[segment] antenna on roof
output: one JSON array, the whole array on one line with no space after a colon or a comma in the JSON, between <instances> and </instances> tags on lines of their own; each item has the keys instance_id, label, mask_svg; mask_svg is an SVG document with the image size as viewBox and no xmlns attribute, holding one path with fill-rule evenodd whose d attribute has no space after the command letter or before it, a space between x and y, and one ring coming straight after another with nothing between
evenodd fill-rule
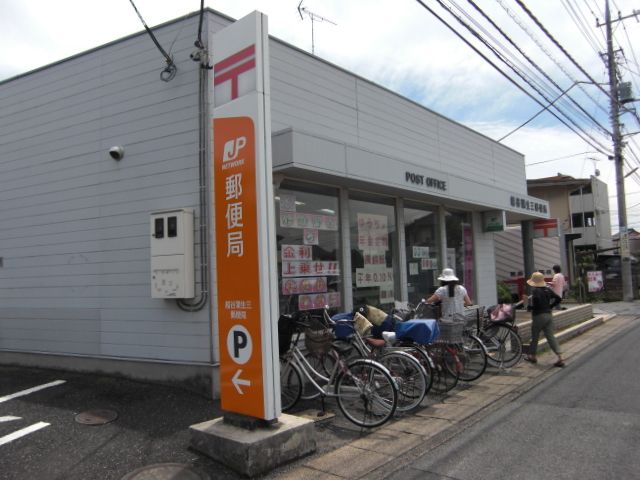
<instances>
[{"instance_id":1,"label":"antenna on roof","mask_svg":"<svg viewBox=\"0 0 640 480\"><path fill-rule=\"evenodd\" d=\"M323 22L327 22L334 25L338 25L336 23L326 18L312 12L305 7L302 6L304 0L301 0L298 6L298 11L302 20L304 20L303 14L305 14L309 17L311 21L312 31L312 54L316 53L315 52L314 31L314 22L316 21Z\"/></svg>"}]
</instances>

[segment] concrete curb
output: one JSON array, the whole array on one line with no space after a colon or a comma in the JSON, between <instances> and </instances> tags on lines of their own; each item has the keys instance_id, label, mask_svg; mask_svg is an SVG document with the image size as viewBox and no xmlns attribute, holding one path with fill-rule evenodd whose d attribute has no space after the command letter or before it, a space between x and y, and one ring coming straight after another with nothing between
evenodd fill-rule
<instances>
[{"instance_id":1,"label":"concrete curb","mask_svg":"<svg viewBox=\"0 0 640 480\"><path fill-rule=\"evenodd\" d=\"M586 332L591 329L603 324L611 319L616 317L616 314L605 314L601 315L598 315L593 318L577 324L563 330L554 333L559 343L564 343ZM538 353L548 351L549 349L547 338L544 338L538 342Z\"/></svg>"}]
</instances>

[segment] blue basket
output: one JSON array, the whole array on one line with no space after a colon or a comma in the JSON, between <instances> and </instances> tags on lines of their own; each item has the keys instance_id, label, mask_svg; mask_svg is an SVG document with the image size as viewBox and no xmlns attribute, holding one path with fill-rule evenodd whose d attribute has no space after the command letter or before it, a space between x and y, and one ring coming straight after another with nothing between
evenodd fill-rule
<instances>
[{"instance_id":1,"label":"blue basket","mask_svg":"<svg viewBox=\"0 0 640 480\"><path fill-rule=\"evenodd\" d=\"M333 316L330 318L334 321L338 323L333 327L335 335L337 339L346 339L353 335L354 331L353 321L354 315L353 313L341 313ZM350 322L345 322L344 320L348 320Z\"/></svg>"}]
</instances>

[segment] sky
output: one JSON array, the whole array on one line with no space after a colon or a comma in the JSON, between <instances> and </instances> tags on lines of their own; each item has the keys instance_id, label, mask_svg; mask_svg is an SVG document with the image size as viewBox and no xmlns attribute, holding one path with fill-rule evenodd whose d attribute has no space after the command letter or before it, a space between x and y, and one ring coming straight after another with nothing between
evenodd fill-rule
<instances>
[{"instance_id":1,"label":"sky","mask_svg":"<svg viewBox=\"0 0 640 480\"><path fill-rule=\"evenodd\" d=\"M606 66L600 53L605 51L604 28L596 25L604 21L604 0L527 0L526 7L557 43L552 42L516 0L442 0L462 15L496 45L505 47L502 56L515 52L521 69L527 61L512 43L531 60L526 69L547 99L535 95L540 104L531 99L415 0L303 0L303 19L297 10L301 0L207 0L204 5L237 19L257 9L268 15L270 34L304 50L312 52L312 14L317 15L313 25L313 48L315 55L403 95L436 112L498 140L526 122L553 101L569 112L578 127L590 137L589 144L546 110L501 142L525 155L528 179L553 176L559 173L585 179L599 171L599 178L608 183L613 233L617 231L616 177L613 162L607 158L612 150L610 132L608 86L592 84L608 82ZM129 0L0 0L0 81L18 75L144 29ZM614 23L614 46L621 49L621 81L631 82L634 94L640 97L640 24L634 17ZM134 0L139 11L150 28L199 9L199 0ZM625 181L628 226L640 230L640 173L631 173ZM610 0L613 18L630 15L636 10L640 20L640 0ZM625 137L636 156L629 152L625 174L640 163L640 135ZM462 33L463 28L434 0L422 2ZM516 78L495 56L472 36L463 34L484 56ZM621 116L624 134L640 131L640 121L629 112ZM501 30L496 30L471 4L477 5ZM528 84L518 81L529 92ZM571 56L573 62L558 46Z\"/></svg>"}]
</instances>

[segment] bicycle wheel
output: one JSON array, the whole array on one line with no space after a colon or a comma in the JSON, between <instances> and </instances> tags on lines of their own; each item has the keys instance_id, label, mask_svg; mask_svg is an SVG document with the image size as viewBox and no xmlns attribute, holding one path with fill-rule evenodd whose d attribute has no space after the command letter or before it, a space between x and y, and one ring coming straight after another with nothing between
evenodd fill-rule
<instances>
[{"instance_id":1,"label":"bicycle wheel","mask_svg":"<svg viewBox=\"0 0 640 480\"><path fill-rule=\"evenodd\" d=\"M286 411L292 408L298 402L301 397L302 391L302 375L298 366L293 363L292 362L290 357L280 357L280 375L281 397L281 407L282 411Z\"/></svg>"},{"instance_id":2,"label":"bicycle wheel","mask_svg":"<svg viewBox=\"0 0 640 480\"><path fill-rule=\"evenodd\" d=\"M522 343L520 338L516 331L508 326L504 325L492 325L483 331L482 339L487 349L489 366L498 367L504 367L509 368L514 366L522 359Z\"/></svg>"},{"instance_id":3,"label":"bicycle wheel","mask_svg":"<svg viewBox=\"0 0 640 480\"><path fill-rule=\"evenodd\" d=\"M435 365L433 361L426 350L419 346L412 346L410 347L405 347L404 351L405 351L411 355L419 361L421 366L423 367L427 376L427 382L426 393L428 393L432 387L434 379L434 375L433 370L435 369Z\"/></svg>"},{"instance_id":4,"label":"bicycle wheel","mask_svg":"<svg viewBox=\"0 0 640 480\"><path fill-rule=\"evenodd\" d=\"M358 359L350 363L347 369L339 374L335 386L338 406L346 418L358 426L370 428L382 425L391 418L397 407L397 386L386 368L380 364L371 360Z\"/></svg>"},{"instance_id":5,"label":"bicycle wheel","mask_svg":"<svg viewBox=\"0 0 640 480\"><path fill-rule=\"evenodd\" d=\"M486 371L488 361L486 348L479 338L473 335L465 335L463 339L464 343L458 346L458 355L463 365L463 369L459 376L460 380L471 382L477 379Z\"/></svg>"},{"instance_id":6,"label":"bicycle wheel","mask_svg":"<svg viewBox=\"0 0 640 480\"><path fill-rule=\"evenodd\" d=\"M458 384L459 378L458 369L454 366L457 363L452 355L447 353L444 345L439 344L427 350L434 363L435 367L433 371L433 382L431 390L437 394L444 394L450 391Z\"/></svg>"},{"instance_id":7,"label":"bicycle wheel","mask_svg":"<svg viewBox=\"0 0 640 480\"><path fill-rule=\"evenodd\" d=\"M398 400L397 411L406 412L415 408L421 403L425 396L427 391L428 378L425 370L416 358L408 353L401 351L391 351L384 354L377 360L388 369L395 381L398 387Z\"/></svg>"},{"instance_id":8,"label":"bicycle wheel","mask_svg":"<svg viewBox=\"0 0 640 480\"><path fill-rule=\"evenodd\" d=\"M313 369L322 375L328 378L333 368L335 361L329 354L315 354L310 352L306 352L305 357ZM302 386L301 399L306 400L314 399L321 395L321 393L309 379L306 375L302 375ZM314 379L321 387L327 383L316 375L313 375Z\"/></svg>"}]
</instances>

